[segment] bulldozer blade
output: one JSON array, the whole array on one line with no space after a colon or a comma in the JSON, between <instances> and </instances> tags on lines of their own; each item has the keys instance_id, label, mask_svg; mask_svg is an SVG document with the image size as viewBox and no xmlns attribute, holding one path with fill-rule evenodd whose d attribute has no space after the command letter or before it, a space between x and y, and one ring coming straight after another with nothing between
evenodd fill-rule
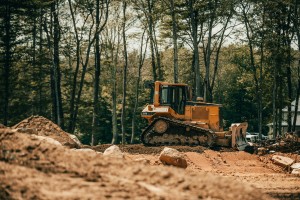
<instances>
[{"instance_id":1,"label":"bulldozer blade","mask_svg":"<svg viewBox=\"0 0 300 200\"><path fill-rule=\"evenodd\" d=\"M232 140L231 145L232 143L232 148L236 148L241 151L245 150L246 147L249 146L249 145L246 139L246 132L248 125L248 123L233 123L230 128L232 133Z\"/></svg>"}]
</instances>

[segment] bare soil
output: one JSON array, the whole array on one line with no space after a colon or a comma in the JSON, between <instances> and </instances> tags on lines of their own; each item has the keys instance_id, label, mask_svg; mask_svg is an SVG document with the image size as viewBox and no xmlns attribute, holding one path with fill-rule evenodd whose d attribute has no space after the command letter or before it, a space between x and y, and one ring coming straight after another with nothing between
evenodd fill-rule
<instances>
[{"instance_id":1,"label":"bare soil","mask_svg":"<svg viewBox=\"0 0 300 200\"><path fill-rule=\"evenodd\" d=\"M288 169L284 169L272 163L271 158L272 154L262 156L225 149L212 150L201 147L193 147L171 146L185 154L189 166L185 169L162 165L158 158L163 147L146 147L142 145L131 145L119 146L125 155L125 159L120 159L105 157L101 153L111 145L99 145L94 147L84 146L96 151L83 151L72 149L67 145L58 145L44 140L40 140L34 136L21 130L6 128L0 128L0 199L246 199L300 199L300 177L290 174ZM277 153L294 159L300 163L300 155L291 153Z\"/></svg>"}]
</instances>

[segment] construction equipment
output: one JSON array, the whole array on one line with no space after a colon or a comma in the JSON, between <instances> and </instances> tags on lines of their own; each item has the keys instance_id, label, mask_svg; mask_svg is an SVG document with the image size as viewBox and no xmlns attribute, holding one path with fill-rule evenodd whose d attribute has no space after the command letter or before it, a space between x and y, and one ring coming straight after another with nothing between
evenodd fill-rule
<instances>
[{"instance_id":1,"label":"construction equipment","mask_svg":"<svg viewBox=\"0 0 300 200\"><path fill-rule=\"evenodd\" d=\"M221 124L220 108L220 104L207 103L203 101L203 98L198 97L196 101L192 101L191 91L187 84L174 84L157 81L152 83L153 95L153 104L147 105L142 112L142 117L148 120L149 124L145 129L141 135L141 140L144 145L197 145L209 147L216 146L224 146L236 148L243 151L248 144L246 138L247 123L238 123L232 124L228 131L224 131Z\"/></svg>"}]
</instances>

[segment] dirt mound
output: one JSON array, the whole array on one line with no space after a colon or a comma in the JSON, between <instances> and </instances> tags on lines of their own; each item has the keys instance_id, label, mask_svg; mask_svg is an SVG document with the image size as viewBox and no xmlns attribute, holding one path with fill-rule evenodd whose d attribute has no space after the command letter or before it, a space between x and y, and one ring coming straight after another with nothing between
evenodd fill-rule
<instances>
[{"instance_id":1,"label":"dirt mound","mask_svg":"<svg viewBox=\"0 0 300 200\"><path fill-rule=\"evenodd\" d=\"M17 128L27 128L34 129L37 131L37 135L50 137L60 142L62 145L71 147L72 148L80 148L80 145L75 141L72 138L70 134L64 131L57 125L48 119L41 116L32 116L20 122L11 128L19 129Z\"/></svg>"},{"instance_id":2,"label":"dirt mound","mask_svg":"<svg viewBox=\"0 0 300 200\"><path fill-rule=\"evenodd\" d=\"M102 154L93 152L78 152L59 145L55 145L46 141L38 140L30 135L10 129L0 129L0 199L109 199L213 199L270 199L270 197L253 187L247 184L241 184L231 179L203 173L186 174L185 170L172 167L153 166L119 159L113 159L102 156Z\"/></svg>"},{"instance_id":3,"label":"dirt mound","mask_svg":"<svg viewBox=\"0 0 300 200\"><path fill-rule=\"evenodd\" d=\"M4 126L4 125L0 123L0 128L6 128L6 126Z\"/></svg>"}]
</instances>

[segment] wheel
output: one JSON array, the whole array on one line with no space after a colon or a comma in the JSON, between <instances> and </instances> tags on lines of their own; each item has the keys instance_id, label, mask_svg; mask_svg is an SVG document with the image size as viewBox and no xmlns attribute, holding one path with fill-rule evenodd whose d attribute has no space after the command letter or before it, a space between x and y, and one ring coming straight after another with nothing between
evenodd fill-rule
<instances>
[{"instance_id":1,"label":"wheel","mask_svg":"<svg viewBox=\"0 0 300 200\"><path fill-rule=\"evenodd\" d=\"M157 121L154 125L154 131L161 134L164 133L165 133L168 128L168 123L165 121L160 119L160 120Z\"/></svg>"}]
</instances>

